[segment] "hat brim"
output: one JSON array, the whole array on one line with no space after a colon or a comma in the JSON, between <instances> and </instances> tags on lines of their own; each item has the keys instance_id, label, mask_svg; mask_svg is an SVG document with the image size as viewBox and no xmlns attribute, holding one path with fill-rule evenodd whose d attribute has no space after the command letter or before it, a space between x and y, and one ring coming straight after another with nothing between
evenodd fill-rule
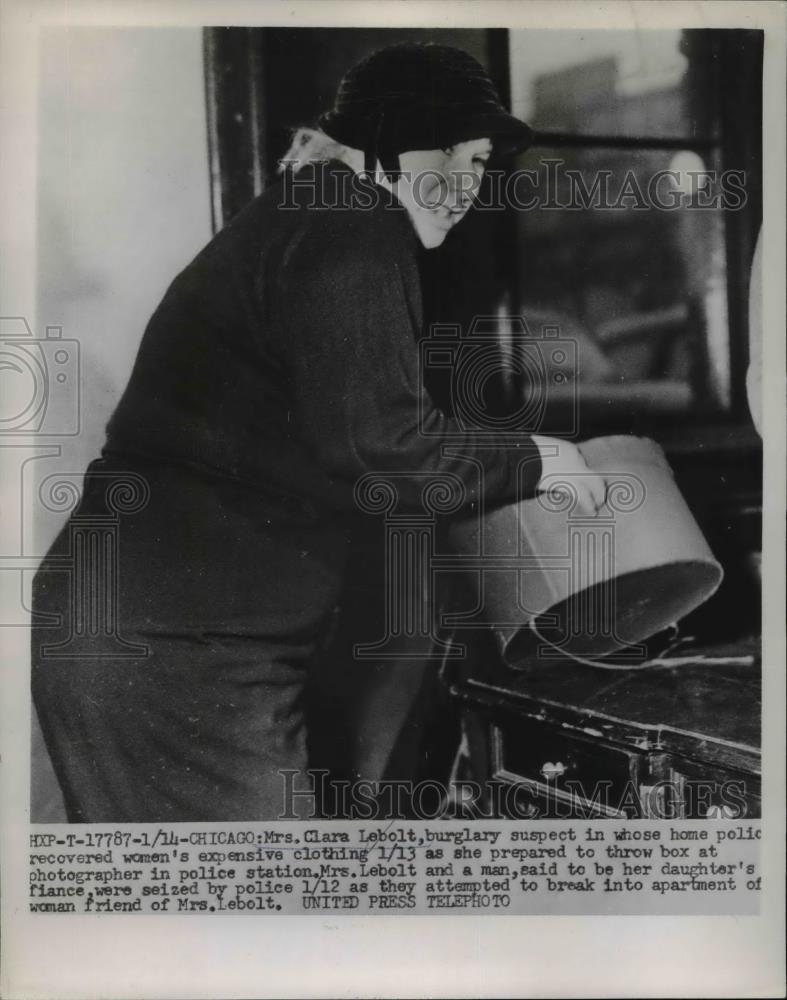
<instances>
[{"instance_id":1,"label":"hat brim","mask_svg":"<svg viewBox=\"0 0 787 1000\"><path fill-rule=\"evenodd\" d=\"M500 108L499 110L468 111L464 109L459 113L444 115L438 120L426 120L420 128L397 129L398 121L379 143L392 153L447 148L461 142L484 138L490 139L496 155L509 155L523 152L533 144L535 133L524 122ZM365 119L347 116L340 112L330 111L319 117L317 125L337 141L356 148L365 149L374 133L375 118L371 117ZM396 139L397 132L408 132L407 144Z\"/></svg>"},{"instance_id":2,"label":"hat brim","mask_svg":"<svg viewBox=\"0 0 787 1000\"><path fill-rule=\"evenodd\" d=\"M450 131L450 145L475 139L486 138L491 140L495 155L510 155L522 153L532 145L536 136L531 128L519 119L504 111L499 112L471 115L457 121Z\"/></svg>"}]
</instances>

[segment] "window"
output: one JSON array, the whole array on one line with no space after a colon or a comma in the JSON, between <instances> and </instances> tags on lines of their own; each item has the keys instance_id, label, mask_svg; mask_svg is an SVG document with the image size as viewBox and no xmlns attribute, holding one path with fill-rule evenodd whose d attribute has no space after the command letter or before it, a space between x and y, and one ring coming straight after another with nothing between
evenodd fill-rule
<instances>
[{"instance_id":1,"label":"window","mask_svg":"<svg viewBox=\"0 0 787 1000\"><path fill-rule=\"evenodd\" d=\"M577 393L584 426L626 422L649 425L742 413L746 359L745 309L749 266L760 215L761 33L736 31L528 31L509 32L511 109L535 127L538 141L515 163L520 180L514 192L516 249L512 296L531 329L547 325L576 341L578 364L574 379L552 393L557 408Z\"/></svg>"}]
</instances>

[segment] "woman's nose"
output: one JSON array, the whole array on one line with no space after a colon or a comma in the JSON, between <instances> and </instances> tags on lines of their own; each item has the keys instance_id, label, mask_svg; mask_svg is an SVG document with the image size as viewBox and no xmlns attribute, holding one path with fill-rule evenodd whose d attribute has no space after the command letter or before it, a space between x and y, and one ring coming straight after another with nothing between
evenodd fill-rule
<instances>
[{"instance_id":1,"label":"woman's nose","mask_svg":"<svg viewBox=\"0 0 787 1000\"><path fill-rule=\"evenodd\" d=\"M481 175L476 170L469 166L452 170L448 176L448 193L449 207L465 208L470 206L477 195L481 180Z\"/></svg>"}]
</instances>

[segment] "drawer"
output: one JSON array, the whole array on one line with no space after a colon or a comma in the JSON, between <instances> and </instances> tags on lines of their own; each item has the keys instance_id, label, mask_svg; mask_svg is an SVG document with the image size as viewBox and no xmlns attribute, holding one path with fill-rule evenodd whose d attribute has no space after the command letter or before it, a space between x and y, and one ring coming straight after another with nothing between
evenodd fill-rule
<instances>
[{"instance_id":1,"label":"drawer","mask_svg":"<svg viewBox=\"0 0 787 1000\"><path fill-rule=\"evenodd\" d=\"M640 815L639 783L645 780L646 755L618 748L567 728L557 728L528 718L499 716L491 720L490 732L492 769L495 778L516 786L520 793L515 814L521 815L521 802L531 799L543 818L621 817Z\"/></svg>"},{"instance_id":2,"label":"drawer","mask_svg":"<svg viewBox=\"0 0 787 1000\"><path fill-rule=\"evenodd\" d=\"M761 780L759 774L708 767L697 761L673 759L671 763L671 781L675 786L681 806L681 818L692 819L708 818L745 819L759 818L761 814Z\"/></svg>"}]
</instances>

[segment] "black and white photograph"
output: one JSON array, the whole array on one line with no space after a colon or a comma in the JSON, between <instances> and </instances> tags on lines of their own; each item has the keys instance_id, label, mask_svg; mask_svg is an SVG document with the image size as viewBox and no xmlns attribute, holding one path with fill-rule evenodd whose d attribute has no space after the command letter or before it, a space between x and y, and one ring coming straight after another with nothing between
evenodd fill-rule
<instances>
[{"instance_id":1,"label":"black and white photograph","mask_svg":"<svg viewBox=\"0 0 787 1000\"><path fill-rule=\"evenodd\" d=\"M146 244L148 286L167 290L138 332L112 290L128 295L126 267L114 273L103 204L116 185L45 166L40 192L39 313L50 336L36 346L51 370L64 346L82 391L79 428L66 476L45 458L31 466L47 520L62 522L33 583L33 698L43 737L33 774L37 821L64 817L73 822L116 822L361 818L346 782L410 784L416 799L379 801L379 817L432 819L439 809L491 813L491 787L476 801L451 803L450 776L460 773L491 785L501 772L524 779L513 818L549 815L572 803L563 781L584 783L578 815L759 816L759 658L762 477L758 309L749 297L762 263L754 256L761 222L761 30L605 32L597 41L569 31L209 28L184 40L141 31L51 32L41 74L42 143L69 149L82 120L86 141L73 153L88 171L106 163L88 147L143 139L121 127L91 129L112 99L97 78L124 91L123 121L149 132L148 104L163 138L148 151L161 168L149 176L143 219L183 184L180 161L191 141L191 187L178 193L184 209L201 214L208 241L181 270L169 260L200 242L195 221L169 234L132 220L112 237ZM612 778L619 753L626 785L594 801L593 783ZM185 81L165 98L163 80L192 73L191 116L181 107ZM669 776L671 801L640 801L639 790ZM62 85L72 64L94 107ZM545 779L541 765L556 754L577 761ZM166 143L168 112L180 124L177 144ZM87 214L72 217L76 183ZM46 788L46 752L57 780Z\"/></svg>"},{"instance_id":2,"label":"black and white photograph","mask_svg":"<svg viewBox=\"0 0 787 1000\"><path fill-rule=\"evenodd\" d=\"M3 973L9 997L236 995L311 995L488 996L587 995L775 996L784 980L783 883L771 847L783 843L784 641L784 4L427 4L234 4L152 5L34 5L27 25L16 2L2 12L36 58L22 75L5 74L3 125L21 172L3 176L5 265L0 316L4 525L1 622L9 682L4 747L4 896L25 914L7 941ZM298 972L291 941L271 982L250 978L193 978L207 959L195 943L191 968L166 973L124 953L135 970L115 983L71 964L61 981L28 966L37 926L55 943L91 925L107 944L123 924L166 944L169 927L236 950L258 929L268 956L296 925L315 937L315 968ZM516 937L544 933L559 954L560 927L589 927L577 954L614 946L613 918L634 938L621 967L580 982L578 969L524 967ZM392 926L426 978L386 977L351 958ZM718 961L701 962L680 934L680 919L721 955L725 934L747 935ZM430 957L420 927L459 928L442 958ZM341 937L347 979L321 979L331 942ZM731 969L769 914L752 968ZM641 963L668 948L675 964L657 975ZM728 920L713 943L702 921Z\"/></svg>"}]
</instances>

